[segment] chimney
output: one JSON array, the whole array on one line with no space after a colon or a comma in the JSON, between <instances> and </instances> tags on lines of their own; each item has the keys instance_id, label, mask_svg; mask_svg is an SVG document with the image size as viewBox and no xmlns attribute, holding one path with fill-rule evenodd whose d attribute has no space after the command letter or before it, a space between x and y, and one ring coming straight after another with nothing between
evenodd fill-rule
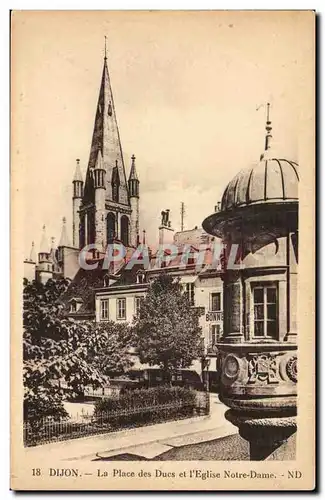
<instances>
[{"instance_id":1,"label":"chimney","mask_svg":"<svg viewBox=\"0 0 325 500\"><path fill-rule=\"evenodd\" d=\"M174 230L172 228L170 218L169 220L170 215L170 211L171 210L167 209L161 212L161 223L159 227L159 245L165 244L169 244L173 243Z\"/></svg>"}]
</instances>

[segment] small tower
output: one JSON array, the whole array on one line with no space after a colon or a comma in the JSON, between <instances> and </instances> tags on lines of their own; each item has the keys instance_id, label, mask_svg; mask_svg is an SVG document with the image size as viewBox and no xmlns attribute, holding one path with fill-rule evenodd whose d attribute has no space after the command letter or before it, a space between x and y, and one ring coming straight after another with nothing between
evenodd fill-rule
<instances>
[{"instance_id":1,"label":"small tower","mask_svg":"<svg viewBox=\"0 0 325 500\"><path fill-rule=\"evenodd\" d=\"M60 240L58 246L58 248L63 247L71 247L69 239L67 232L66 223L66 219L64 216L62 219L62 228Z\"/></svg>"},{"instance_id":2,"label":"small tower","mask_svg":"<svg viewBox=\"0 0 325 500\"><path fill-rule=\"evenodd\" d=\"M38 264L36 267L36 279L42 283L46 283L49 279L53 277L53 265L51 261L50 251L49 244L46 234L46 228L44 224L43 228L43 232L40 246L40 250L38 254Z\"/></svg>"},{"instance_id":3,"label":"small tower","mask_svg":"<svg viewBox=\"0 0 325 500\"><path fill-rule=\"evenodd\" d=\"M66 218L63 216L62 223L62 227L60 240L58 245L57 254L56 252L57 258L54 267L54 271L59 274L65 278L73 279L77 272L79 268L79 260L78 262L79 248L73 248L71 245L67 230L66 222Z\"/></svg>"},{"instance_id":4,"label":"small tower","mask_svg":"<svg viewBox=\"0 0 325 500\"><path fill-rule=\"evenodd\" d=\"M28 280L28 281L32 281L35 279L36 263L36 255L34 242L33 240L29 258L24 259L24 278Z\"/></svg>"},{"instance_id":5,"label":"small tower","mask_svg":"<svg viewBox=\"0 0 325 500\"><path fill-rule=\"evenodd\" d=\"M139 181L136 170L135 163L135 157L133 154L131 160L132 161L128 183L129 195L131 210L130 238L131 247L132 246L136 247L139 239Z\"/></svg>"},{"instance_id":6,"label":"small tower","mask_svg":"<svg viewBox=\"0 0 325 500\"><path fill-rule=\"evenodd\" d=\"M38 254L38 264L40 265L44 263L48 263L49 261L49 245L46 234L46 227L47 226L43 225L42 232L42 236L39 253Z\"/></svg>"},{"instance_id":7,"label":"small tower","mask_svg":"<svg viewBox=\"0 0 325 500\"><path fill-rule=\"evenodd\" d=\"M95 243L97 251L105 251L106 245L106 238L105 215L105 173L106 173L103 162L102 154L100 148L97 154L97 158L95 167L93 170L93 178L95 194Z\"/></svg>"},{"instance_id":8,"label":"small tower","mask_svg":"<svg viewBox=\"0 0 325 500\"><path fill-rule=\"evenodd\" d=\"M82 200L83 194L83 181L81 172L80 167L80 161L78 158L76 161L76 168L74 177L73 182L73 247L80 249L80 234L79 227L80 217L79 212Z\"/></svg>"}]
</instances>

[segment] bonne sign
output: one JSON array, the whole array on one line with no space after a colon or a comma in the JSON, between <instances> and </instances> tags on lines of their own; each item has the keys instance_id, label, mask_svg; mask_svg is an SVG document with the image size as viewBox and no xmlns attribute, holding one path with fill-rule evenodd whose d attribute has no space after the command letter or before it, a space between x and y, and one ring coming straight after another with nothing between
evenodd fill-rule
<instances>
[{"instance_id":1,"label":"bonne sign","mask_svg":"<svg viewBox=\"0 0 325 500\"><path fill-rule=\"evenodd\" d=\"M223 319L223 312L208 312L206 315L206 320L207 322L212 321L220 321L220 323Z\"/></svg>"}]
</instances>

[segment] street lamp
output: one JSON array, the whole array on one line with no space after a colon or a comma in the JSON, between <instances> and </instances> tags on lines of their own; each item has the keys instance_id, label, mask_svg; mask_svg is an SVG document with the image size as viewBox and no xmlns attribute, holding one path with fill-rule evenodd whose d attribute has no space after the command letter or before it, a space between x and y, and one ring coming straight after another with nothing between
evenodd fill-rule
<instances>
[{"instance_id":1,"label":"street lamp","mask_svg":"<svg viewBox=\"0 0 325 500\"><path fill-rule=\"evenodd\" d=\"M207 355L208 354L204 354L201 359L202 381L203 380L205 392L209 392L209 369L211 362L210 356L209 358ZM203 374L206 373L205 375Z\"/></svg>"}]
</instances>

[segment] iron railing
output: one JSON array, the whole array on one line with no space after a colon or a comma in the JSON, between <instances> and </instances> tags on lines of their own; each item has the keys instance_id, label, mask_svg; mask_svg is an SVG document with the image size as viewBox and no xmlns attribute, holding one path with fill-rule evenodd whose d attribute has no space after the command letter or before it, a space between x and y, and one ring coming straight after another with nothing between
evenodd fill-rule
<instances>
[{"instance_id":1,"label":"iron railing","mask_svg":"<svg viewBox=\"0 0 325 500\"><path fill-rule=\"evenodd\" d=\"M106 412L96 413L91 414L83 412L74 416L73 419L56 418L46 417L38 420L24 421L24 442L25 446L33 446L48 443L55 441L61 441L112 432L123 429L137 427L175 420L199 416L208 415L210 411L210 404L209 393L203 392L196 392L196 397L194 403L187 403L182 401L178 401L162 404L157 404L145 407L130 407L126 409L111 410Z\"/></svg>"}]
</instances>

